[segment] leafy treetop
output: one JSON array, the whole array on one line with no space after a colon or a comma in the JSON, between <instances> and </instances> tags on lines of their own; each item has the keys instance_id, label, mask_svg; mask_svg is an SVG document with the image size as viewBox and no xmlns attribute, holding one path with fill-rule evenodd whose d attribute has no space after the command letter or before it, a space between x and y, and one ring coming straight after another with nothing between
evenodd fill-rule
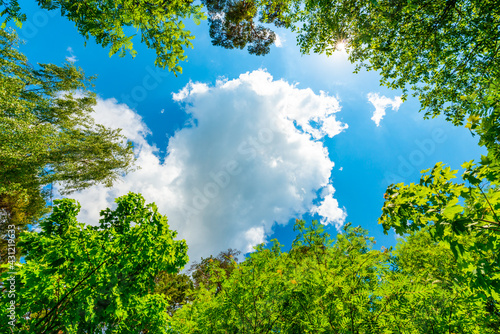
<instances>
[{"instance_id":1,"label":"leafy treetop","mask_svg":"<svg viewBox=\"0 0 500 334\"><path fill-rule=\"evenodd\" d=\"M176 232L169 229L166 217L160 214L155 204L147 204L141 195L130 193L115 200L118 208L102 210L100 226L90 226L78 223L76 217L80 208L77 202L69 199L57 200L51 215L42 222L40 232L24 232L18 241L26 250L25 262L17 265L16 282L16 307L17 321L14 328L20 333L100 333L104 330L111 333L165 333L168 324L167 301L162 294L154 293L156 276L161 273L174 274L188 262L187 247L184 240L175 240ZM10 327L7 315L10 302L7 291L1 294L2 316L0 322L1 331L7 333ZM9 273L3 273L2 282L10 278Z\"/></svg>"},{"instance_id":2,"label":"leafy treetop","mask_svg":"<svg viewBox=\"0 0 500 334\"><path fill-rule=\"evenodd\" d=\"M238 264L233 262L234 267L229 275L216 261L210 262L211 281L193 292L191 301L176 311L171 320L171 333L367 333L391 333L395 331L415 333L444 332L471 332L494 333L492 315L498 319L494 306L491 312L486 310L484 301L475 297L474 293L466 287L457 286L454 282L454 277L460 277L461 272L450 250L443 244L434 243L427 232L419 232L402 241L395 252L389 250L379 251L371 249L374 242L363 229L347 224L342 233L333 238L324 232L321 225L315 222L308 228L303 221L297 221L296 227L298 235L289 252L283 252L279 243L275 240L271 248L258 247L246 260Z\"/></svg>"},{"instance_id":3,"label":"leafy treetop","mask_svg":"<svg viewBox=\"0 0 500 334\"><path fill-rule=\"evenodd\" d=\"M58 182L64 194L100 183L109 186L118 178L132 169L134 158L132 145L120 134L120 130L114 130L95 123L92 117L93 107L96 103L95 94L87 89L92 85L81 69L69 63L59 67L53 64L39 64L36 68L29 64L26 57L17 50L18 40L16 33L0 29L0 131L0 215L22 230L27 224L36 222L46 211L46 201L50 195L46 186Z\"/></svg>"},{"instance_id":4,"label":"leafy treetop","mask_svg":"<svg viewBox=\"0 0 500 334\"><path fill-rule=\"evenodd\" d=\"M497 264L500 260L500 207L499 176L500 170L498 161L492 161L484 156L482 162L476 166L472 161L463 164L464 172L462 176L464 183L455 182L457 171L438 163L432 170L425 170L418 184L405 185L401 183L389 186L385 195L386 200L382 209L383 213L378 222L383 225L385 233L392 228L398 233L402 234L427 229L436 241L444 241L448 243L455 256L468 274L467 280L462 281L485 298L490 297L500 301L500 275Z\"/></svg>"},{"instance_id":5,"label":"leafy treetop","mask_svg":"<svg viewBox=\"0 0 500 334\"><path fill-rule=\"evenodd\" d=\"M110 55L118 53L121 57L128 53L135 57L136 52L133 47L132 39L137 34L129 34L125 32L128 27L134 28L140 33L141 41L156 52L155 65L163 68L167 68L175 73L183 71L178 63L185 60L184 49L192 46L191 40L195 37L185 28L182 19L192 17L197 24L205 17L201 10L202 6L193 4L188 0L108 0L104 1L90 0L82 1L60 0L37 0L40 7L49 10L60 10L61 14L74 22L80 34L87 39L91 37L95 38L96 42L104 47L110 46ZM1 14L6 15L6 20L13 19L18 23L27 19L22 13L17 1L8 1L2 0L0 4L6 8Z\"/></svg>"}]
</instances>

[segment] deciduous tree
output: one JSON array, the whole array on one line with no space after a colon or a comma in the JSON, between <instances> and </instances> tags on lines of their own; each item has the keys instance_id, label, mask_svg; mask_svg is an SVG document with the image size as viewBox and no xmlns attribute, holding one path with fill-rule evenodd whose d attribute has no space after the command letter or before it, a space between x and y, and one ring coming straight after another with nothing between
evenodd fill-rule
<instances>
[{"instance_id":1,"label":"deciduous tree","mask_svg":"<svg viewBox=\"0 0 500 334\"><path fill-rule=\"evenodd\" d=\"M95 123L92 117L93 107L96 103L95 94L87 90L90 86L89 80L80 69L71 64L60 66L49 64L39 64L36 68L29 64L26 57L17 50L18 39L15 33L0 29L0 215L21 230L28 224L33 224L46 212L45 207L51 191L46 186L57 182L61 185L62 192L66 193L100 183L110 186L115 180L131 169L134 159L132 146L119 132Z\"/></svg>"},{"instance_id":2,"label":"deciduous tree","mask_svg":"<svg viewBox=\"0 0 500 334\"><path fill-rule=\"evenodd\" d=\"M392 228L399 234L417 231L421 229L428 229L435 241L446 241L467 274L462 283L468 285L473 290L487 298L492 298L500 303L500 273L498 267L500 259L500 207L499 176L500 170L498 161L484 157L480 164L476 165L471 161L461 165L465 170L462 175L463 183L454 182L457 171L438 163L431 169L424 171L419 183L407 185L401 183L388 187L379 223L383 225L385 233Z\"/></svg>"},{"instance_id":3,"label":"deciduous tree","mask_svg":"<svg viewBox=\"0 0 500 334\"><path fill-rule=\"evenodd\" d=\"M201 10L202 6L192 4L191 0L109 0L105 1L89 0L82 1L60 0L38 0L39 7L49 10L59 10L63 16L74 22L80 34L87 39L91 37L95 38L96 42L104 47L110 47L110 55L118 53L121 57L128 53L135 57L136 52L133 47L133 37L137 34L129 34L127 28L134 28L140 33L141 41L156 52L155 64L162 68L167 68L175 73L183 71L178 62L185 60L184 50L188 47L192 47L191 40L195 38L185 27L182 19L191 18L198 24L205 17ZM7 20L14 18L19 23L26 19L17 1L1 1L0 4L5 6L3 13Z\"/></svg>"},{"instance_id":4,"label":"deciduous tree","mask_svg":"<svg viewBox=\"0 0 500 334\"><path fill-rule=\"evenodd\" d=\"M26 248L25 263L17 264L15 277L16 295L14 299L9 296L7 286L3 286L1 305L1 331L7 333L11 327L6 313L11 299L15 301L17 320L14 330L20 333L100 333L104 330L111 333L166 333L168 322L168 302L162 295L155 293L155 278L160 272L175 273L188 262L187 247L184 240L175 240L176 232L169 229L166 217L160 214L155 204L147 204L141 195L130 193L116 200L117 206L115 210L108 209L101 211L100 226L91 226L78 223L76 219L80 206L76 201L67 199L57 200L51 216L43 220L40 232L23 232L18 243ZM5 283L11 274L5 273L2 278Z\"/></svg>"},{"instance_id":5,"label":"deciduous tree","mask_svg":"<svg viewBox=\"0 0 500 334\"><path fill-rule=\"evenodd\" d=\"M274 23L276 27L291 27L292 18L291 13L293 8L291 7L293 2L289 0L263 1L257 1L253 0L249 1L243 0L234 1L230 0L203 0L209 14L210 34L213 45L220 46L229 49L237 48L242 49L248 45L249 54L264 55L270 52L270 46L276 41L276 34L269 28L262 24ZM257 19L261 24L256 23Z\"/></svg>"},{"instance_id":6,"label":"deciduous tree","mask_svg":"<svg viewBox=\"0 0 500 334\"><path fill-rule=\"evenodd\" d=\"M426 232L416 233L400 243L395 252L389 250L379 251L371 249L374 242L362 228L346 225L343 232L331 239L316 222L308 228L303 221L297 221L298 236L289 252L283 252L279 243L275 240L271 249L260 246L244 261L235 267L229 276L215 264L210 269L211 280L216 284L200 284L200 288L192 295L193 299L174 314L171 325L173 333L390 333L394 332L425 333L433 332L494 333L491 329L485 302L479 298L467 287L458 286L454 280L461 272L449 248L443 243L435 243Z\"/></svg>"}]
</instances>

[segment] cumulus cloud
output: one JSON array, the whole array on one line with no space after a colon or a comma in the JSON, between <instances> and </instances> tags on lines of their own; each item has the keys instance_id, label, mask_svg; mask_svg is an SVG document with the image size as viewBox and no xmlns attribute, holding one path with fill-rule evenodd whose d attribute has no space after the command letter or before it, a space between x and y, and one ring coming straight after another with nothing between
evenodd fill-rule
<instances>
[{"instance_id":1,"label":"cumulus cloud","mask_svg":"<svg viewBox=\"0 0 500 334\"><path fill-rule=\"evenodd\" d=\"M283 47L284 38L280 37L276 32L275 34L275 38L274 45L279 48Z\"/></svg>"},{"instance_id":2,"label":"cumulus cloud","mask_svg":"<svg viewBox=\"0 0 500 334\"><path fill-rule=\"evenodd\" d=\"M321 216L320 224L326 225L333 224L338 230L342 226L345 221L347 214L345 210L340 208L337 200L333 197L335 190L331 184L328 184L323 190L322 196L324 199L322 203L318 207L313 208L312 212L317 214Z\"/></svg>"},{"instance_id":3,"label":"cumulus cloud","mask_svg":"<svg viewBox=\"0 0 500 334\"><path fill-rule=\"evenodd\" d=\"M70 56L66 56L66 60L69 62L75 63L74 62L78 61L77 57L74 55L73 50L71 47L68 47L67 50L70 54Z\"/></svg>"},{"instance_id":4,"label":"cumulus cloud","mask_svg":"<svg viewBox=\"0 0 500 334\"><path fill-rule=\"evenodd\" d=\"M244 250L245 252L249 252L253 251L253 246L263 243L265 240L265 235L264 228L262 227L253 227L251 228L245 232L245 237L247 241L247 244L245 249Z\"/></svg>"},{"instance_id":5,"label":"cumulus cloud","mask_svg":"<svg viewBox=\"0 0 500 334\"><path fill-rule=\"evenodd\" d=\"M174 101L181 101L187 98L189 95L200 94L207 92L209 88L206 84L197 82L195 83L194 84L191 80L184 88L177 93L173 93L172 96Z\"/></svg>"},{"instance_id":6,"label":"cumulus cloud","mask_svg":"<svg viewBox=\"0 0 500 334\"><path fill-rule=\"evenodd\" d=\"M392 107L392 110L398 110L400 106L403 102L400 96L393 99L383 96L381 96L377 93L369 93L367 96L368 100L372 103L375 108L375 110L371 119L375 122L376 125L379 126L382 119L386 114L386 108L390 106Z\"/></svg>"},{"instance_id":7,"label":"cumulus cloud","mask_svg":"<svg viewBox=\"0 0 500 334\"><path fill-rule=\"evenodd\" d=\"M161 212L168 216L171 227L179 232L179 237L187 240L191 260L197 260L230 247L248 251L271 235L273 223L285 224L292 218L308 213L317 213L322 216L322 223L340 226L347 216L333 197L334 189L329 183L331 171L334 165L320 139L334 136L348 127L334 116L340 109L338 101L325 93L315 94L311 89L300 89L282 80L274 80L264 69L241 75L235 80L218 80L214 86L201 83L190 83L173 96L193 119L192 126L183 128L170 138L166 156L162 164L158 156L158 150L144 138L150 132L137 113L112 99L106 100L99 99L95 112L97 121L107 126L124 128L123 133L134 141L140 169L129 174L111 188L94 187L72 195L82 203L81 221L95 224L99 217L99 210L112 205L113 199L130 191L142 193L148 202L156 202Z\"/></svg>"}]
</instances>

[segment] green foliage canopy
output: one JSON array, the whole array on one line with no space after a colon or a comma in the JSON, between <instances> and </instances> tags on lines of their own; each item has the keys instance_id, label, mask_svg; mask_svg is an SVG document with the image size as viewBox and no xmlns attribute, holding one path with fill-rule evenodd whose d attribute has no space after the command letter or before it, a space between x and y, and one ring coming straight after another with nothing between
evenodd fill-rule
<instances>
[{"instance_id":1,"label":"green foliage canopy","mask_svg":"<svg viewBox=\"0 0 500 334\"><path fill-rule=\"evenodd\" d=\"M426 116L445 114L447 118L457 124L461 124L467 114L487 115L498 106L498 90L500 62L499 47L500 7L497 0L395 0L344 0L328 3L312 0L306 2L300 18L305 23L299 28L299 44L304 53L313 52L332 54L338 42L346 42L351 62L360 62L359 66L380 71L383 83L390 87L406 90L411 87L420 99L422 109L426 109Z\"/></svg>"},{"instance_id":2,"label":"green foliage canopy","mask_svg":"<svg viewBox=\"0 0 500 334\"><path fill-rule=\"evenodd\" d=\"M185 27L182 19L192 17L197 24L205 17L201 10L202 6L194 5L188 0L108 0L104 1L90 0L83 1L61 0L37 0L40 7L49 10L60 10L61 14L74 22L80 34L87 39L91 37L95 38L96 42L104 47L110 46L109 56L118 53L121 57L128 53L135 57L132 39L137 34L129 34L127 28L134 28L140 33L141 41L156 52L155 65L163 68L167 68L175 73L183 71L178 64L186 59L184 52L185 48L192 47L191 40L195 38ZM2 13L8 20L13 18L17 22L23 22L27 17L21 13L21 9L16 1L12 2L1 1L0 5L4 5L6 9Z\"/></svg>"},{"instance_id":3,"label":"green foliage canopy","mask_svg":"<svg viewBox=\"0 0 500 334\"><path fill-rule=\"evenodd\" d=\"M399 234L417 231L424 228L429 229L435 241L446 241L450 246L452 251L468 274L463 282L482 295L500 301L500 273L498 265L500 258L500 201L499 182L500 164L484 156L480 164L476 165L471 161L461 165L465 170L462 176L464 183L454 182L456 171L439 163L431 170L426 170L418 184L405 185L401 183L388 187L379 223L383 225L385 233L392 228Z\"/></svg>"},{"instance_id":4,"label":"green foliage canopy","mask_svg":"<svg viewBox=\"0 0 500 334\"><path fill-rule=\"evenodd\" d=\"M155 286L155 278L160 272L175 273L188 262L187 247L184 240L175 240L176 232L169 229L166 217L158 213L156 205L152 204L145 205L145 200L139 195L130 193L116 200L117 206L115 210L108 209L101 211L100 226L89 226L77 222L76 217L81 206L73 200L65 199L56 201L52 214L41 223L41 232L23 232L19 241L26 251L25 263L18 264L16 278L16 312L18 316L15 330L20 333L100 333L104 329L109 333L136 333L140 332L165 333L168 319L167 308L169 303L161 294L153 293ZM9 331L7 308L10 299L5 291L2 295L0 325L4 333ZM2 278L5 283L10 274L5 273Z\"/></svg>"},{"instance_id":5,"label":"green foliage canopy","mask_svg":"<svg viewBox=\"0 0 500 334\"><path fill-rule=\"evenodd\" d=\"M299 233L289 253L283 252L277 240L269 250L260 245L242 264L235 264L229 276L217 261L210 262L211 280L193 293L191 302L186 304L174 314L171 324L171 333L391 333L395 331L413 333L445 332L492 333L490 315L483 300L476 298L474 293L455 284L454 278L461 274L453 255L446 245L434 243L427 233L419 232L400 244L395 252L372 250L373 238L369 238L361 228L347 225L342 233L331 239L316 222L308 229L302 220L295 225Z\"/></svg>"},{"instance_id":6,"label":"green foliage canopy","mask_svg":"<svg viewBox=\"0 0 500 334\"><path fill-rule=\"evenodd\" d=\"M154 292L163 296L168 302L167 312L170 316L178 309L191 300L190 291L194 289L194 285L193 282L189 276L180 272L172 273L165 271L160 271L155 278L155 287Z\"/></svg>"},{"instance_id":7,"label":"green foliage canopy","mask_svg":"<svg viewBox=\"0 0 500 334\"><path fill-rule=\"evenodd\" d=\"M256 24L257 16L260 23L273 23L278 27L290 27L291 21L290 10L293 2L289 0L265 1L239 1L217 0L203 0L209 14L210 34L213 45L220 46L229 49L237 48L242 49L248 45L248 53L258 55L264 55L270 52L270 46L276 41L276 34L270 29L262 24Z\"/></svg>"},{"instance_id":8,"label":"green foliage canopy","mask_svg":"<svg viewBox=\"0 0 500 334\"><path fill-rule=\"evenodd\" d=\"M26 57L17 50L18 40L16 34L2 29L0 35L0 213L19 228L24 228L26 224L35 222L46 212L45 207L48 194L44 186L58 182L62 185L63 194L99 183L109 186L119 177L131 169L134 159L131 143L127 143L119 130L113 130L95 123L91 114L96 103L95 94L87 90L90 85L89 80L80 69L71 64L66 64L62 67L51 64L41 64L36 68L29 64Z\"/></svg>"}]
</instances>

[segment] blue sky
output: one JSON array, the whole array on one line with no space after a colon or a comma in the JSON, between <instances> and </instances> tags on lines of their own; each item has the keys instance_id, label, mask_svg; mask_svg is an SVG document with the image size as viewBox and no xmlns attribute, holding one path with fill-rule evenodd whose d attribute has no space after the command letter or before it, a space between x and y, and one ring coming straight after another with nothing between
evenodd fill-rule
<instances>
[{"instance_id":1,"label":"blue sky","mask_svg":"<svg viewBox=\"0 0 500 334\"><path fill-rule=\"evenodd\" d=\"M184 72L177 76L154 67L155 55L137 40L134 45L138 53L135 58L112 56L92 40L85 42L71 22L60 17L59 13L39 10L35 1L23 1L28 20L19 34L26 42L21 48L31 63L50 63L61 64L70 58L89 75L97 75L94 89L99 98L95 119L109 126L121 126L128 137L136 143L141 170L127 177L112 189L94 188L73 195L82 203L81 221L95 223L99 211L112 202L113 197L132 191L142 192L148 201L155 201L168 217L172 228L188 241L191 259L195 260L231 247L244 250L258 242L277 238L288 247L294 237L293 222L296 218L323 219L330 233L335 234L339 226L348 221L366 228L377 241L377 247L395 245L396 239L393 234L385 236L377 223L386 187L393 182L418 182L419 172L441 161L457 169L465 161L479 158L482 151L466 129L454 127L442 119L423 120L417 100L410 98L393 111L391 104L383 108L384 97L396 103L401 93L379 86L379 74L372 72L355 74L345 52L337 52L332 58L321 55L301 55L293 33L277 29L282 45L272 47L270 54L263 57L249 55L246 50L228 50L210 45L207 21L198 26L185 22L195 36L194 49L187 50L188 61L181 64ZM192 199L210 183L218 189L208 187L208 203L201 203L194 214L183 208L195 205ZM376 108L369 100L369 93L386 113L378 125L371 119Z\"/></svg>"}]
</instances>

